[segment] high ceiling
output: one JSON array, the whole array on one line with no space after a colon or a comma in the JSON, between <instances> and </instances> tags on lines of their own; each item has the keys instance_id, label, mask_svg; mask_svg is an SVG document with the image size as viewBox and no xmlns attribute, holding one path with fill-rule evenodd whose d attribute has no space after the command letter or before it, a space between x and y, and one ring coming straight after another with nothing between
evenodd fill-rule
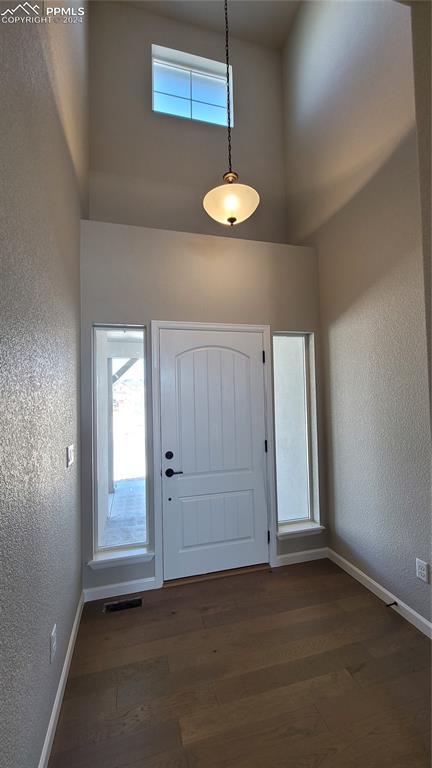
<instances>
[{"instance_id":1,"label":"high ceiling","mask_svg":"<svg viewBox=\"0 0 432 768\"><path fill-rule=\"evenodd\" d=\"M282 47L286 40L289 28L299 4L299 0L229 0L229 10L230 30L232 35L241 39L276 48ZM224 11L223 0L135 0L134 4L156 14L190 24L218 31L224 31Z\"/></svg>"}]
</instances>

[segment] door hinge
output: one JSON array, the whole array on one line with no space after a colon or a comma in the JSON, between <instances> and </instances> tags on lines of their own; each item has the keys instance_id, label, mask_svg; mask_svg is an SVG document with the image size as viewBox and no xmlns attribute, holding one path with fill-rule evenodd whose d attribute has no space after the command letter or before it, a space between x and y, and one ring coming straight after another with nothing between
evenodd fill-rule
<instances>
[{"instance_id":1,"label":"door hinge","mask_svg":"<svg viewBox=\"0 0 432 768\"><path fill-rule=\"evenodd\" d=\"M262 350L262 361L264 365L266 361L265 350Z\"/></svg>"},{"instance_id":2,"label":"door hinge","mask_svg":"<svg viewBox=\"0 0 432 768\"><path fill-rule=\"evenodd\" d=\"M266 438L264 442L265 446L265 451L267 454L268 450L268 442Z\"/></svg>"},{"instance_id":3,"label":"door hinge","mask_svg":"<svg viewBox=\"0 0 432 768\"><path fill-rule=\"evenodd\" d=\"M270 530L268 530L268 535L267 540L268 538L268 543L270 543Z\"/></svg>"}]
</instances>

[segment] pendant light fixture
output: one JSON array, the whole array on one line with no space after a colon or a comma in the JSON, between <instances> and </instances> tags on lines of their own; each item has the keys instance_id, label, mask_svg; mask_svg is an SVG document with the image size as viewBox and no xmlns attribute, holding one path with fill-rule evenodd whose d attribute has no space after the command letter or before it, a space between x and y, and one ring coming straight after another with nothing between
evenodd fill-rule
<instances>
[{"instance_id":1,"label":"pendant light fixture","mask_svg":"<svg viewBox=\"0 0 432 768\"><path fill-rule=\"evenodd\" d=\"M224 0L225 20L226 79L227 101L227 133L228 155L228 170L223 176L224 184L210 190L204 197L203 206L208 215L219 223L229 226L237 225L250 217L256 209L260 201L259 193L252 187L238 183L238 174L232 169L231 148L231 105L230 82L229 47L228 4L228 0Z\"/></svg>"}]
</instances>

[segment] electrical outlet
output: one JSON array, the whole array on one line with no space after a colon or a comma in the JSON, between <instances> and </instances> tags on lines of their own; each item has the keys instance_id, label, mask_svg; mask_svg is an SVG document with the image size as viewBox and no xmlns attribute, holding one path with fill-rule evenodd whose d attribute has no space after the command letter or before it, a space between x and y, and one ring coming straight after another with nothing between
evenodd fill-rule
<instances>
[{"instance_id":1,"label":"electrical outlet","mask_svg":"<svg viewBox=\"0 0 432 768\"><path fill-rule=\"evenodd\" d=\"M428 564L424 561L416 557L416 576L421 580L427 583L429 582L429 569Z\"/></svg>"},{"instance_id":2,"label":"electrical outlet","mask_svg":"<svg viewBox=\"0 0 432 768\"><path fill-rule=\"evenodd\" d=\"M50 639L50 663L53 663L54 658L55 658L57 647L57 629L56 624L55 624L51 632Z\"/></svg>"},{"instance_id":3,"label":"electrical outlet","mask_svg":"<svg viewBox=\"0 0 432 768\"><path fill-rule=\"evenodd\" d=\"M74 462L74 444L67 446L66 451L66 467L69 468Z\"/></svg>"}]
</instances>

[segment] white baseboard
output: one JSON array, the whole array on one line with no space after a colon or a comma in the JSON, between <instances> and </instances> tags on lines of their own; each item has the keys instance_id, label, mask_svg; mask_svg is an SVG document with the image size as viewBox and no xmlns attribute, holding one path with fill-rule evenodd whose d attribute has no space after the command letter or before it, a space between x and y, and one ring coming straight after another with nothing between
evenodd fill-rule
<instances>
[{"instance_id":1,"label":"white baseboard","mask_svg":"<svg viewBox=\"0 0 432 768\"><path fill-rule=\"evenodd\" d=\"M79 600L71 632L68 645L62 670L56 694L39 763L37 768L47 768L62 703L72 657L81 617L84 601L84 594L82 593Z\"/></svg>"},{"instance_id":2,"label":"white baseboard","mask_svg":"<svg viewBox=\"0 0 432 768\"><path fill-rule=\"evenodd\" d=\"M295 552L277 556L275 560L269 564L274 568L299 563L320 559L328 558L329 556L327 547L324 547L297 552Z\"/></svg>"},{"instance_id":3,"label":"white baseboard","mask_svg":"<svg viewBox=\"0 0 432 768\"><path fill-rule=\"evenodd\" d=\"M84 589L84 603L96 600L120 596L159 588L163 585L157 581L155 577L148 577L146 578L96 587L88 588Z\"/></svg>"},{"instance_id":4,"label":"white baseboard","mask_svg":"<svg viewBox=\"0 0 432 768\"><path fill-rule=\"evenodd\" d=\"M432 638L432 623L402 601L395 595L386 589L354 565L333 550L329 548L327 556L331 560L387 604L396 602L398 606L393 606L393 610L398 613L429 638Z\"/></svg>"}]
</instances>

